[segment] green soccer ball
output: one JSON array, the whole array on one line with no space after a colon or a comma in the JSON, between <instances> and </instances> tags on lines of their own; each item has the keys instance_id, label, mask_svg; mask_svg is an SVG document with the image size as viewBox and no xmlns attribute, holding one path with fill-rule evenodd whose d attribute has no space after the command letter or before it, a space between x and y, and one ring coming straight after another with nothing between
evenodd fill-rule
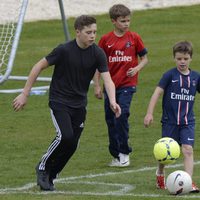
<instances>
[{"instance_id":1,"label":"green soccer ball","mask_svg":"<svg viewBox=\"0 0 200 200\"><path fill-rule=\"evenodd\" d=\"M180 147L178 143L173 139L168 137L165 137L160 139L155 143L153 151L153 153L156 160L162 164L166 165L167 164L171 164L173 163L179 158L180 154Z\"/></svg>"}]
</instances>

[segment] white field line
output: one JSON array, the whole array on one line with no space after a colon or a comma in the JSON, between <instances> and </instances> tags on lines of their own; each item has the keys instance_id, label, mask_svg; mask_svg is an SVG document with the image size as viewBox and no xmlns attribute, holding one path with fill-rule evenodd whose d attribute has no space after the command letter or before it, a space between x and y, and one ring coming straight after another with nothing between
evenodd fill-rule
<instances>
[{"instance_id":1,"label":"white field line","mask_svg":"<svg viewBox=\"0 0 200 200\"><path fill-rule=\"evenodd\" d=\"M82 176L78 176L62 178L55 180L55 182L62 184L77 184L96 185L100 185L109 186L115 188L114 190L109 189L108 193L104 191L100 192L90 192L68 191L57 191L49 192L31 191L29 190L36 186L36 184L34 183L29 183L21 187L0 189L0 195L3 194L25 194L40 195L57 194L76 195L80 195L101 196L122 196L143 197L149 197L160 198L164 197L173 198L175 197L171 195L149 194L144 194L128 193L131 191L135 190L135 186L134 185L126 184L114 183L110 183L91 181L85 181L81 179L91 179L96 177L100 177L116 175L122 174L135 173L156 170L156 167L145 167L140 169L132 170L125 170L117 172L111 172L96 174L91 174ZM200 195L187 195L183 196L178 196L175 198L179 198L194 199L192 198L200 199ZM166 168L175 168L183 166L183 164L176 164L172 165L166 166ZM200 161L196 161L194 165L199 165Z\"/></svg>"}]
</instances>

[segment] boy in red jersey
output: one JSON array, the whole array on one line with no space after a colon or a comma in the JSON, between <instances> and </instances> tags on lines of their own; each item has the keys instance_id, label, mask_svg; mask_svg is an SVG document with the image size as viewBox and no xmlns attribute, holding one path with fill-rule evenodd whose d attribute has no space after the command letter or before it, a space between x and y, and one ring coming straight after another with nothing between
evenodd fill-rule
<instances>
[{"instance_id":1,"label":"boy in red jersey","mask_svg":"<svg viewBox=\"0 0 200 200\"><path fill-rule=\"evenodd\" d=\"M130 113L130 107L132 99L133 94L136 92L136 88L138 79L138 73L148 62L147 55L147 51L140 36L137 33L129 31L131 12L127 7L122 4L115 4L110 8L109 13L111 21L114 26L114 30L102 36L99 42L99 46L105 51L108 61L109 70L113 81L115 85L116 89L116 98L119 105L121 106L122 112L121 116L118 118L115 117L112 112L109 105L109 100L105 91L104 94L104 101L105 117L108 129L109 141L109 149L110 153L113 157L113 161L108 166L123 167L129 166L130 162L129 158L129 154L132 150L128 143L129 133L129 125L128 120ZM94 84L95 96L100 99L102 98L102 92L101 87L99 81L99 74L97 71L94 78ZM140 62L138 64L138 57L140 58Z\"/></svg>"}]
</instances>

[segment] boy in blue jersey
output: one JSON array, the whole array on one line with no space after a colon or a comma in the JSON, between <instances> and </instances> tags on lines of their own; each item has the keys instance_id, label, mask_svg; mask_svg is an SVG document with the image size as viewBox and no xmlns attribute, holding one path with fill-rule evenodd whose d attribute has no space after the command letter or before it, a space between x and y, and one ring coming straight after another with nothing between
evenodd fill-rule
<instances>
[{"instance_id":1,"label":"boy in blue jersey","mask_svg":"<svg viewBox=\"0 0 200 200\"><path fill-rule=\"evenodd\" d=\"M163 93L162 110L163 110L161 122L162 122L162 137L170 137L176 140L180 144L184 158L184 167L185 171L189 173L192 178L193 171L193 154L194 138L195 120L193 110L193 106L195 98L196 91L200 92L200 74L194 71L189 68L190 63L192 60L193 49L191 43L187 41L181 41L174 45L173 50L173 54L176 65L176 67L171 69L165 73L162 77L151 98L144 121L145 127L148 127L153 121L153 114L154 110L159 98ZM164 164L159 164L156 174L157 182L157 188L161 189L165 189ZM199 190L193 181L192 188L192 192L199 192Z\"/></svg>"}]
</instances>

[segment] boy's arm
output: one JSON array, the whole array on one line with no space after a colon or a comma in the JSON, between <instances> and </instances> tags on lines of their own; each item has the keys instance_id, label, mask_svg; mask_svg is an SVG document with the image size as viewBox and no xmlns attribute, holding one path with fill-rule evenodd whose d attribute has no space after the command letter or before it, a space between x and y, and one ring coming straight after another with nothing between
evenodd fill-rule
<instances>
[{"instance_id":1,"label":"boy's arm","mask_svg":"<svg viewBox=\"0 0 200 200\"><path fill-rule=\"evenodd\" d=\"M119 117L121 114L121 110L120 106L116 103L115 86L112 80L109 72L104 72L100 74L102 75L101 76L104 82L104 86L108 96L110 102L110 106L114 113L115 113L116 117Z\"/></svg>"},{"instance_id":2,"label":"boy's arm","mask_svg":"<svg viewBox=\"0 0 200 200\"><path fill-rule=\"evenodd\" d=\"M130 77L134 76L135 74L142 70L145 66L146 64L147 66L148 61L147 54L143 55L145 56L140 57L140 62L137 66L133 68L129 68L129 70L127 72L127 76Z\"/></svg>"},{"instance_id":3,"label":"boy's arm","mask_svg":"<svg viewBox=\"0 0 200 200\"><path fill-rule=\"evenodd\" d=\"M101 99L102 99L103 94L102 96L102 90L100 82L100 74L98 70L97 69L93 78L94 86L94 94L96 98Z\"/></svg>"},{"instance_id":4,"label":"boy's arm","mask_svg":"<svg viewBox=\"0 0 200 200\"><path fill-rule=\"evenodd\" d=\"M147 127L153 122L153 114L154 110L159 98L163 92L164 90L160 87L159 86L157 87L156 88L150 100L147 111L146 115L144 119L144 126Z\"/></svg>"},{"instance_id":5,"label":"boy's arm","mask_svg":"<svg viewBox=\"0 0 200 200\"><path fill-rule=\"evenodd\" d=\"M18 111L22 109L25 105L27 101L27 97L29 96L29 92L30 92L32 87L36 80L42 70L48 67L48 63L46 59L44 58L39 61L39 62L34 65L29 75L25 85L21 94L18 95L13 101L13 107L15 111Z\"/></svg>"}]
</instances>

